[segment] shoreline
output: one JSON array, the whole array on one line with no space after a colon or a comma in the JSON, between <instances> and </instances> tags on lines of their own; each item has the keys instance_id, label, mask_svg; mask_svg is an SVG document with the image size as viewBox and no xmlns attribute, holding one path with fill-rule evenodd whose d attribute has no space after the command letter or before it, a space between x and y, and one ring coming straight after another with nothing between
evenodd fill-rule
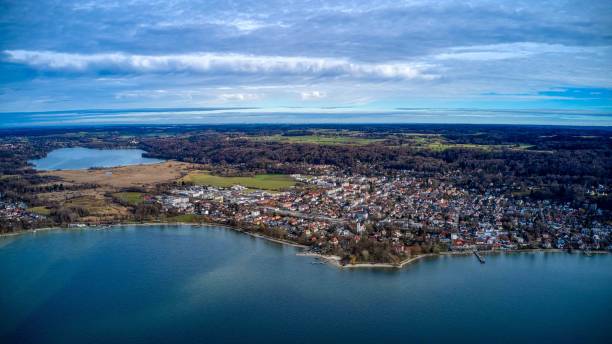
<instances>
[{"instance_id":1,"label":"shoreline","mask_svg":"<svg viewBox=\"0 0 612 344\"><path fill-rule=\"evenodd\" d=\"M450 252L431 253L418 255L416 256L407 258L397 264L387 263L360 263L343 265L340 263L341 257L333 255L325 255L308 252L296 253L300 256L311 257L322 260L325 263L341 269L372 268L399 269L411 264L416 263L425 258L436 258L448 256L466 256L473 255L473 252L469 252L449 251ZM479 254L489 255L490 254L521 254L544 253L567 253L567 251L563 249L527 249L523 250L508 250L486 251L478 251ZM592 251L591 254L608 254L611 252L605 251ZM583 250L573 250L577 253L583 253Z\"/></svg>"},{"instance_id":2,"label":"shoreline","mask_svg":"<svg viewBox=\"0 0 612 344\"><path fill-rule=\"evenodd\" d=\"M400 269L407 265L418 261L424 258L433 257L437 257L441 255L437 254L424 254L408 258L404 260L397 264L387 263L360 263L343 265L340 263L341 257L332 255L324 255L315 253L306 252L302 253L298 253L299 256L312 257L323 260L324 262L334 266L341 269L348 268L348 269L361 268L385 268Z\"/></svg>"},{"instance_id":3,"label":"shoreline","mask_svg":"<svg viewBox=\"0 0 612 344\"><path fill-rule=\"evenodd\" d=\"M270 237L263 234L250 232L242 229L241 228L223 224L205 223L179 222L147 222L145 223L122 223L106 225L87 225L83 227L47 227L32 229L11 233L4 233L0 234L0 238L16 236L28 234L34 234L39 231L63 230L86 229L98 229L108 227L136 226L141 227L155 226L157 225L162 226L166 225L173 226L212 227L220 227L251 236L252 237L263 239L275 243L287 245L304 249L308 248L308 246L281 239Z\"/></svg>"},{"instance_id":4,"label":"shoreline","mask_svg":"<svg viewBox=\"0 0 612 344\"><path fill-rule=\"evenodd\" d=\"M302 252L295 253L297 256L310 257L321 260L324 263L340 269L376 268L393 269L401 269L406 266L418 262L423 259L436 257L472 255L473 251L451 251L436 253L429 253L407 258L396 264L390 263L359 263L342 265L340 262L342 257L334 255L325 255L305 251L310 247L308 246L281 239L271 237L258 233L250 232L237 227L223 224L205 223L171 222L149 222L145 223L122 223L107 225L99 225L80 227L46 227L21 231L13 233L6 233L0 234L0 238L9 237L27 234L34 234L39 231L63 230L84 229L94 229L104 227L120 227L129 226L146 227L158 225L202 227L219 227L257 238L283 245L286 245L302 249ZM478 251L478 253L483 255L498 254L534 253L567 253L567 250L553 248L549 249L541 248L523 249ZM608 254L611 252L605 251L591 251L590 254ZM583 250L573 250L578 253L583 253Z\"/></svg>"}]
</instances>

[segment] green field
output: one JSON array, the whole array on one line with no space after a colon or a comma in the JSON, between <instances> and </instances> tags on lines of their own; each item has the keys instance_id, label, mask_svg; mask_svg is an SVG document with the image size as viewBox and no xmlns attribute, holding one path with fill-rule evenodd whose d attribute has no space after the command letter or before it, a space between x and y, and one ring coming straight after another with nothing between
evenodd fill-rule
<instances>
[{"instance_id":1,"label":"green field","mask_svg":"<svg viewBox=\"0 0 612 344\"><path fill-rule=\"evenodd\" d=\"M42 206L38 206L40 207L34 207L27 209L29 212L40 215L46 216L50 215L50 209L47 209L49 208Z\"/></svg>"},{"instance_id":2,"label":"green field","mask_svg":"<svg viewBox=\"0 0 612 344\"><path fill-rule=\"evenodd\" d=\"M142 193L138 192L117 192L119 193L114 193L113 196L114 197L130 205L134 206L142 203L143 201L143 197Z\"/></svg>"},{"instance_id":3,"label":"green field","mask_svg":"<svg viewBox=\"0 0 612 344\"><path fill-rule=\"evenodd\" d=\"M449 149L473 149L490 151L506 149L515 150L524 150L533 146L525 144L503 145L469 144L454 143L447 140L440 135L418 135L410 134L405 137L412 142L405 145L428 150L439 151L443 151Z\"/></svg>"},{"instance_id":4,"label":"green field","mask_svg":"<svg viewBox=\"0 0 612 344\"><path fill-rule=\"evenodd\" d=\"M511 192L513 196L518 197L524 197L529 195L530 194L530 190L521 190L519 191L513 191Z\"/></svg>"},{"instance_id":5,"label":"green field","mask_svg":"<svg viewBox=\"0 0 612 344\"><path fill-rule=\"evenodd\" d=\"M468 144L460 144L440 142L434 142L436 143L431 143L425 146L430 150L441 151L449 149L474 149L490 151L497 150L507 149L516 150L523 150L532 146L530 145L490 145Z\"/></svg>"},{"instance_id":6,"label":"green field","mask_svg":"<svg viewBox=\"0 0 612 344\"><path fill-rule=\"evenodd\" d=\"M251 140L262 141L269 141L293 143L304 143L326 145L337 145L341 144L356 145L367 145L376 142L383 141L383 139L375 139L349 136L329 135L316 135L294 136L272 135L270 136L256 136L250 137Z\"/></svg>"},{"instance_id":7,"label":"green field","mask_svg":"<svg viewBox=\"0 0 612 344\"><path fill-rule=\"evenodd\" d=\"M266 174L256 175L252 177L231 177L215 176L205 172L199 172L195 173L192 173L183 178L183 181L199 185L207 185L217 187L230 187L236 185L240 185L248 188L268 190L279 190L288 188L293 186L297 183L290 176L277 174Z\"/></svg>"}]
</instances>

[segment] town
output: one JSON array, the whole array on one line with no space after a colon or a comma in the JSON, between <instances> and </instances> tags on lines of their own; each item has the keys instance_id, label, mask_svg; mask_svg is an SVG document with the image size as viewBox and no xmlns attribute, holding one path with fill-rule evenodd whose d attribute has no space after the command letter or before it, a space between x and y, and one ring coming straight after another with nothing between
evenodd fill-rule
<instances>
[{"instance_id":1,"label":"town","mask_svg":"<svg viewBox=\"0 0 612 344\"><path fill-rule=\"evenodd\" d=\"M403 258L425 253L437 253L445 251L548 249L552 248L589 250L612 249L612 226L592 219L602 215L602 211L592 204L578 210L566 204L556 205L548 201L533 202L508 198L498 188L482 194L428 178L411 177L409 170L390 177L324 175L318 176L292 175L296 180L303 183L303 187L283 192L270 192L248 189L239 185L226 188L207 186L187 186L171 189L168 194L149 198L148 201L161 204L164 210L199 215L208 222L226 224L265 233L274 237L309 245L312 252L340 255L355 262L364 261L398 262ZM375 252L371 252L363 247L372 247ZM592 192L608 192L601 189Z\"/></svg>"}]
</instances>

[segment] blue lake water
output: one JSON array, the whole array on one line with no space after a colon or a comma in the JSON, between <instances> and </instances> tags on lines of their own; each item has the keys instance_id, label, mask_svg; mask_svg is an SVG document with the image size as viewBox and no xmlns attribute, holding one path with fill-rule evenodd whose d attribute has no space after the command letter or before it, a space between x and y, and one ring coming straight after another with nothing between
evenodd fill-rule
<instances>
[{"instance_id":1,"label":"blue lake water","mask_svg":"<svg viewBox=\"0 0 612 344\"><path fill-rule=\"evenodd\" d=\"M541 342L609 342L612 319L612 255L605 254L589 257L579 254L553 253L531 253L487 256L487 264L479 264L473 256L432 258L401 269L338 269L328 265L312 264L313 259L294 255L300 250L216 227L158 226L142 227L125 226L107 230L57 230L0 238L0 315L0 343L13 343L205 342L304 343L347 342L351 343L460 342L482 343Z\"/></svg>"},{"instance_id":2,"label":"blue lake water","mask_svg":"<svg viewBox=\"0 0 612 344\"><path fill-rule=\"evenodd\" d=\"M141 164L152 164L162 162L163 160L151 158L146 158L141 155L146 152L139 149L93 149L77 147L75 148L63 148L54 150L48 153L46 157L39 159L29 161L34 165L37 170L73 170L86 169L94 167L111 167Z\"/></svg>"}]
</instances>

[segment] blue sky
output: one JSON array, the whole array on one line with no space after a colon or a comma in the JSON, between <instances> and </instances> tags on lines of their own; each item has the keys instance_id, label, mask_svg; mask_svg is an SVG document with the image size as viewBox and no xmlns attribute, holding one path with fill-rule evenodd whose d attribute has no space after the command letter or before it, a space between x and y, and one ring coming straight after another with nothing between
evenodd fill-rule
<instances>
[{"instance_id":1,"label":"blue sky","mask_svg":"<svg viewBox=\"0 0 612 344\"><path fill-rule=\"evenodd\" d=\"M612 124L612 8L608 1L422 1L236 1L128 0L118 1L0 0L0 101L1 123L17 123L34 115L17 113L83 109L203 108L249 107L253 109L202 111L195 115L212 122L245 120L246 113L257 121L299 122L301 113L325 122L336 118L350 122L420 121L424 112L430 121L498 122ZM156 111L139 113L138 120L156 122ZM118 120L118 114L85 117L91 120ZM158 118L184 120L189 112Z\"/></svg>"}]
</instances>

